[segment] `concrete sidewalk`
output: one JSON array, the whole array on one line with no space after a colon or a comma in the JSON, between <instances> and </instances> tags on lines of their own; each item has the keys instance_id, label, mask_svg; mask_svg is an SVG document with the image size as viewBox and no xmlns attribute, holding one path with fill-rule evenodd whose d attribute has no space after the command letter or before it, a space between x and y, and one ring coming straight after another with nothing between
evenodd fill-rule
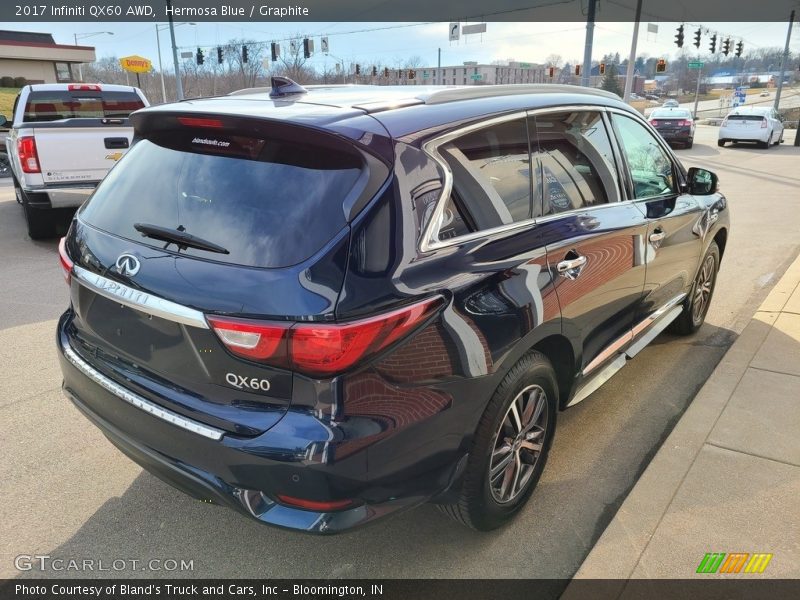
<instances>
[{"instance_id":1,"label":"concrete sidewalk","mask_svg":"<svg viewBox=\"0 0 800 600\"><path fill-rule=\"evenodd\" d=\"M792 264L715 370L646 469L574 577L578 578L674 578L743 577L800 578L800 257ZM769 553L774 554L763 574L702 575L695 573L706 552L740 553Z\"/></svg>"}]
</instances>

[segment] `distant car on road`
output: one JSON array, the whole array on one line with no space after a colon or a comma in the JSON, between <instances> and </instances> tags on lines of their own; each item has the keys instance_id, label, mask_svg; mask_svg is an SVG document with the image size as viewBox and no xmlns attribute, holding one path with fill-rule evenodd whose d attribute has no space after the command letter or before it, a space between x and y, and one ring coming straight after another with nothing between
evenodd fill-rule
<instances>
[{"instance_id":1,"label":"distant car on road","mask_svg":"<svg viewBox=\"0 0 800 600\"><path fill-rule=\"evenodd\" d=\"M652 111L649 116L649 122L667 142L672 143L678 142L684 144L686 148L692 148L695 131L695 123L690 111L686 109L676 108L659 108Z\"/></svg>"},{"instance_id":2,"label":"distant car on road","mask_svg":"<svg viewBox=\"0 0 800 600\"><path fill-rule=\"evenodd\" d=\"M765 107L738 107L729 113L723 121L719 129L718 146L723 147L726 142L756 142L763 148L767 148L771 145L781 143L783 139L784 128L782 118L773 108Z\"/></svg>"},{"instance_id":3,"label":"distant car on road","mask_svg":"<svg viewBox=\"0 0 800 600\"><path fill-rule=\"evenodd\" d=\"M670 100L666 100L663 104L662 107L666 108L675 107L675 108L680 106L679 105L678 101L673 99L668 99Z\"/></svg>"},{"instance_id":4,"label":"distant car on road","mask_svg":"<svg viewBox=\"0 0 800 600\"><path fill-rule=\"evenodd\" d=\"M649 94L645 95L645 99L657 101L661 99L660 98L658 95L652 94Z\"/></svg>"},{"instance_id":5,"label":"distant car on road","mask_svg":"<svg viewBox=\"0 0 800 600\"><path fill-rule=\"evenodd\" d=\"M761 97L768 97L770 96L770 92L766 90L764 90L758 95Z\"/></svg>"}]
</instances>

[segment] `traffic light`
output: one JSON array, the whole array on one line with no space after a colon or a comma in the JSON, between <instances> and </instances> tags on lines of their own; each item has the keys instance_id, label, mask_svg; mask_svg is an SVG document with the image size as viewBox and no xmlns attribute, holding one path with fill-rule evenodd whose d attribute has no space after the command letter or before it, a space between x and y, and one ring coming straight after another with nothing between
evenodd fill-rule
<instances>
[{"instance_id":1,"label":"traffic light","mask_svg":"<svg viewBox=\"0 0 800 600\"><path fill-rule=\"evenodd\" d=\"M218 64L222 64L223 62L223 51L222 47L218 47L217 50L217 54Z\"/></svg>"},{"instance_id":2,"label":"traffic light","mask_svg":"<svg viewBox=\"0 0 800 600\"><path fill-rule=\"evenodd\" d=\"M695 39L694 43L695 47L699 49L699 48L701 44L701 39L702 31L701 29L697 29L695 33Z\"/></svg>"},{"instance_id":3,"label":"traffic light","mask_svg":"<svg viewBox=\"0 0 800 600\"><path fill-rule=\"evenodd\" d=\"M604 75L606 66L605 67L605 63L600 63L599 66L599 73L600 75Z\"/></svg>"},{"instance_id":4,"label":"traffic light","mask_svg":"<svg viewBox=\"0 0 800 600\"><path fill-rule=\"evenodd\" d=\"M553 79L555 72L555 68L551 66L550 68L549 66L549 78Z\"/></svg>"},{"instance_id":5,"label":"traffic light","mask_svg":"<svg viewBox=\"0 0 800 600\"><path fill-rule=\"evenodd\" d=\"M242 47L242 61L243 63L247 63L249 58L248 54L248 48L245 44Z\"/></svg>"},{"instance_id":6,"label":"traffic light","mask_svg":"<svg viewBox=\"0 0 800 600\"><path fill-rule=\"evenodd\" d=\"M580 76L581 70L581 65L576 65L575 68L575 76Z\"/></svg>"},{"instance_id":7,"label":"traffic light","mask_svg":"<svg viewBox=\"0 0 800 600\"><path fill-rule=\"evenodd\" d=\"M360 64L356 64L355 67L355 73L356 75L360 75L361 71Z\"/></svg>"},{"instance_id":8,"label":"traffic light","mask_svg":"<svg viewBox=\"0 0 800 600\"><path fill-rule=\"evenodd\" d=\"M658 59L656 66L656 72L658 73L662 73L666 71L666 63L665 59Z\"/></svg>"},{"instance_id":9,"label":"traffic light","mask_svg":"<svg viewBox=\"0 0 800 600\"><path fill-rule=\"evenodd\" d=\"M739 41L736 46L736 50L735 55L737 58L742 56L743 50L743 42Z\"/></svg>"},{"instance_id":10,"label":"traffic light","mask_svg":"<svg viewBox=\"0 0 800 600\"><path fill-rule=\"evenodd\" d=\"M197 65L203 65L204 63L204 54L202 49L198 47L197 49L196 56L196 61Z\"/></svg>"},{"instance_id":11,"label":"traffic light","mask_svg":"<svg viewBox=\"0 0 800 600\"><path fill-rule=\"evenodd\" d=\"M277 43L273 42L272 44L271 42L271 54L272 62L276 62L278 59L280 55L280 45Z\"/></svg>"},{"instance_id":12,"label":"traffic light","mask_svg":"<svg viewBox=\"0 0 800 600\"><path fill-rule=\"evenodd\" d=\"M715 33L711 38L710 47L709 45L709 50L713 55L716 51L717 36Z\"/></svg>"},{"instance_id":13,"label":"traffic light","mask_svg":"<svg viewBox=\"0 0 800 600\"><path fill-rule=\"evenodd\" d=\"M307 59L311 57L313 50L313 41L308 38L304 38L303 43L303 49L304 57Z\"/></svg>"},{"instance_id":14,"label":"traffic light","mask_svg":"<svg viewBox=\"0 0 800 600\"><path fill-rule=\"evenodd\" d=\"M730 38L727 38L723 43L722 48L722 52L726 57L730 52L730 44L731 46Z\"/></svg>"},{"instance_id":15,"label":"traffic light","mask_svg":"<svg viewBox=\"0 0 800 600\"><path fill-rule=\"evenodd\" d=\"M388 67L385 67L384 70L384 77L387 78L389 77L389 71Z\"/></svg>"},{"instance_id":16,"label":"traffic light","mask_svg":"<svg viewBox=\"0 0 800 600\"><path fill-rule=\"evenodd\" d=\"M377 68L378 67L374 66L372 68L372 76L375 77L377 76Z\"/></svg>"},{"instance_id":17,"label":"traffic light","mask_svg":"<svg viewBox=\"0 0 800 600\"><path fill-rule=\"evenodd\" d=\"M682 48L684 41L684 26L682 23L677 29L677 33L675 37L675 42L678 48Z\"/></svg>"}]
</instances>

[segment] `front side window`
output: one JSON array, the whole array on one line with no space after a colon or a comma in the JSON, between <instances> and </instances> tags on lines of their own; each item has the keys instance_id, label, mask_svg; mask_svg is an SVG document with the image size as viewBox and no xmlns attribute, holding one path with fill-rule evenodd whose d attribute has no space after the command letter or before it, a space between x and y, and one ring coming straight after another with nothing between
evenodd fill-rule
<instances>
[{"instance_id":1,"label":"front side window","mask_svg":"<svg viewBox=\"0 0 800 600\"><path fill-rule=\"evenodd\" d=\"M613 120L618 133L623 152L627 160L633 187L634 199L653 197L673 193L677 190L673 165L668 155L649 131L640 123L631 118L614 114Z\"/></svg>"},{"instance_id":2,"label":"front side window","mask_svg":"<svg viewBox=\"0 0 800 600\"><path fill-rule=\"evenodd\" d=\"M452 206L466 213L473 229L479 231L527 220L532 217L530 160L527 127L525 119L518 119L474 131L438 147L438 151L447 163L453 177L453 187L450 200Z\"/></svg>"},{"instance_id":3,"label":"front side window","mask_svg":"<svg viewBox=\"0 0 800 600\"><path fill-rule=\"evenodd\" d=\"M588 111L567 111L556 113L546 113L532 118L529 125L536 130L536 143L532 144L541 165L544 188L542 214L546 215L599 205L619 200L619 193L616 165L610 139L600 112Z\"/></svg>"}]
</instances>

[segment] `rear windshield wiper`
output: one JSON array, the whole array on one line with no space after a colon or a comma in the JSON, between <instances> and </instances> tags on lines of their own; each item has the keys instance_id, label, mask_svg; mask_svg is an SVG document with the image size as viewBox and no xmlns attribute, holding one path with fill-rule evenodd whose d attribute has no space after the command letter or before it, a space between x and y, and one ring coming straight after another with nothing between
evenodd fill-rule
<instances>
[{"instance_id":1,"label":"rear windshield wiper","mask_svg":"<svg viewBox=\"0 0 800 600\"><path fill-rule=\"evenodd\" d=\"M168 244L173 243L177 244L179 249L185 249L189 247L216 253L229 254L227 249L211 242L192 235L185 232L182 225L177 229L171 229L150 224L142 223L135 223L133 227L145 237L167 242Z\"/></svg>"}]
</instances>

